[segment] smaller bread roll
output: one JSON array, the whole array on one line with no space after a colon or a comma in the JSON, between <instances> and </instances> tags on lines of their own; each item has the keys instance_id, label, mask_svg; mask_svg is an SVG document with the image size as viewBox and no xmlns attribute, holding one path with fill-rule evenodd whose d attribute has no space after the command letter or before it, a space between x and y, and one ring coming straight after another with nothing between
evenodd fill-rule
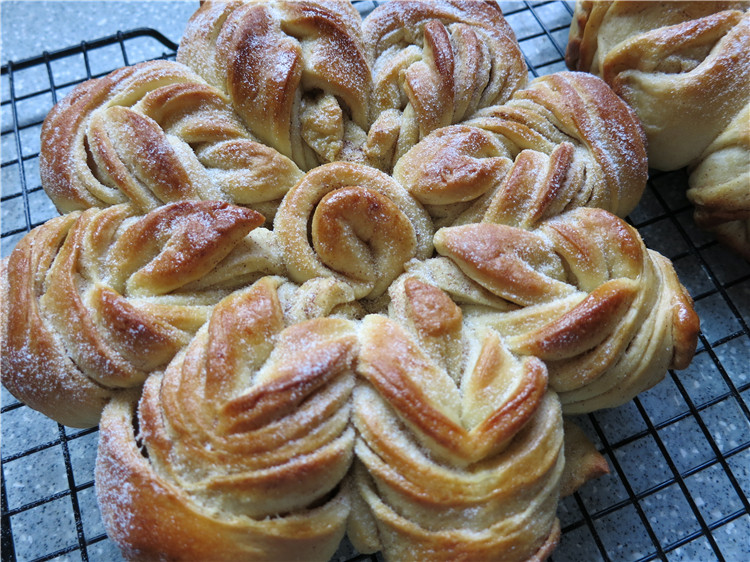
<instances>
[{"instance_id":1,"label":"smaller bread roll","mask_svg":"<svg viewBox=\"0 0 750 562\"><path fill-rule=\"evenodd\" d=\"M747 2L720 1L712 2L655 2L619 1L593 2L579 0L576 4L566 59L569 68L598 74L632 107L642 122L648 139L649 166L659 170L674 170L687 166L690 172L688 198L696 206L695 219L699 226L709 231L744 257L750 259L750 116L750 13Z\"/></svg>"}]
</instances>

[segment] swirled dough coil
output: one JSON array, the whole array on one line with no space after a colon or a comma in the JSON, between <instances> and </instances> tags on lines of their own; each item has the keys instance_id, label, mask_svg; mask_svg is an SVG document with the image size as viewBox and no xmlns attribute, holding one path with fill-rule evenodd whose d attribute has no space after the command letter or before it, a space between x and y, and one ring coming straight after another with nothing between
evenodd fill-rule
<instances>
[{"instance_id":1,"label":"swirled dough coil","mask_svg":"<svg viewBox=\"0 0 750 562\"><path fill-rule=\"evenodd\" d=\"M300 283L312 278L333 276L346 280L354 287L358 298L376 298L384 293L392 281L402 273L404 264L412 258L425 259L431 254L433 227L429 216L417 201L397 182L387 174L365 165L340 162L321 166L306 174L284 199L274 222L274 230L278 237L291 279Z\"/></svg>"}]
</instances>

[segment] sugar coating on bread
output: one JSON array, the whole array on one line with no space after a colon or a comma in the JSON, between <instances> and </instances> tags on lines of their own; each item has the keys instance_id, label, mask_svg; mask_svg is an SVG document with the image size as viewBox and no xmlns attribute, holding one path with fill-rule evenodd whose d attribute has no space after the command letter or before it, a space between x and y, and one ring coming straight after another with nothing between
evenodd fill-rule
<instances>
[{"instance_id":1,"label":"sugar coating on bread","mask_svg":"<svg viewBox=\"0 0 750 562\"><path fill-rule=\"evenodd\" d=\"M23 401L66 424L101 427L96 471L97 497L107 531L129 559L330 559L345 533L361 553L381 551L386 559L546 559L559 541L558 498L606 470L606 462L577 430L565 431L561 416L621 404L659 381L667 369L687 366L695 350L699 322L669 260L647 249L637 232L620 218L632 210L643 192L647 175L645 137L634 113L601 79L578 72L562 72L527 83L527 70L510 28L493 2L393 0L363 19L348 2L204 2L189 24L175 61L145 62L84 83L56 106L42 128L43 183L64 215L32 231L2 266L3 383Z\"/></svg>"}]
</instances>

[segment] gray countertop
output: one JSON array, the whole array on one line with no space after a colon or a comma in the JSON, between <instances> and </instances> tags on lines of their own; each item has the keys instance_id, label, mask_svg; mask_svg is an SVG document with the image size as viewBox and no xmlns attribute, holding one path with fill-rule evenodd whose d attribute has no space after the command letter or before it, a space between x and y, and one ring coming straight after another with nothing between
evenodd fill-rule
<instances>
[{"instance_id":1,"label":"gray countertop","mask_svg":"<svg viewBox=\"0 0 750 562\"><path fill-rule=\"evenodd\" d=\"M174 42L178 42L189 18L199 6L198 0L113 0L109 1L95 0L74 1L70 0L3 0L0 4L0 57L3 65L10 61L19 61L29 57L71 46L135 28L148 27L155 29Z\"/></svg>"}]
</instances>

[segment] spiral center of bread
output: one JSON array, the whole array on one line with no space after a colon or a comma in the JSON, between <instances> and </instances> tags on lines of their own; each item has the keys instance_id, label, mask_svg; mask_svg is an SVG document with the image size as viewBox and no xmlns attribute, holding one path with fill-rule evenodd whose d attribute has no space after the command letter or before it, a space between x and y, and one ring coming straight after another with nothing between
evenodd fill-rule
<instances>
[{"instance_id":1,"label":"spiral center of bread","mask_svg":"<svg viewBox=\"0 0 750 562\"><path fill-rule=\"evenodd\" d=\"M416 240L412 226L402 211L384 195L367 188L352 186L333 191L325 195L317 207L312 220L313 246L323 262L332 269L362 281L373 278L384 269L391 271L386 281L391 282L402 270L403 264L415 254Z\"/></svg>"}]
</instances>

